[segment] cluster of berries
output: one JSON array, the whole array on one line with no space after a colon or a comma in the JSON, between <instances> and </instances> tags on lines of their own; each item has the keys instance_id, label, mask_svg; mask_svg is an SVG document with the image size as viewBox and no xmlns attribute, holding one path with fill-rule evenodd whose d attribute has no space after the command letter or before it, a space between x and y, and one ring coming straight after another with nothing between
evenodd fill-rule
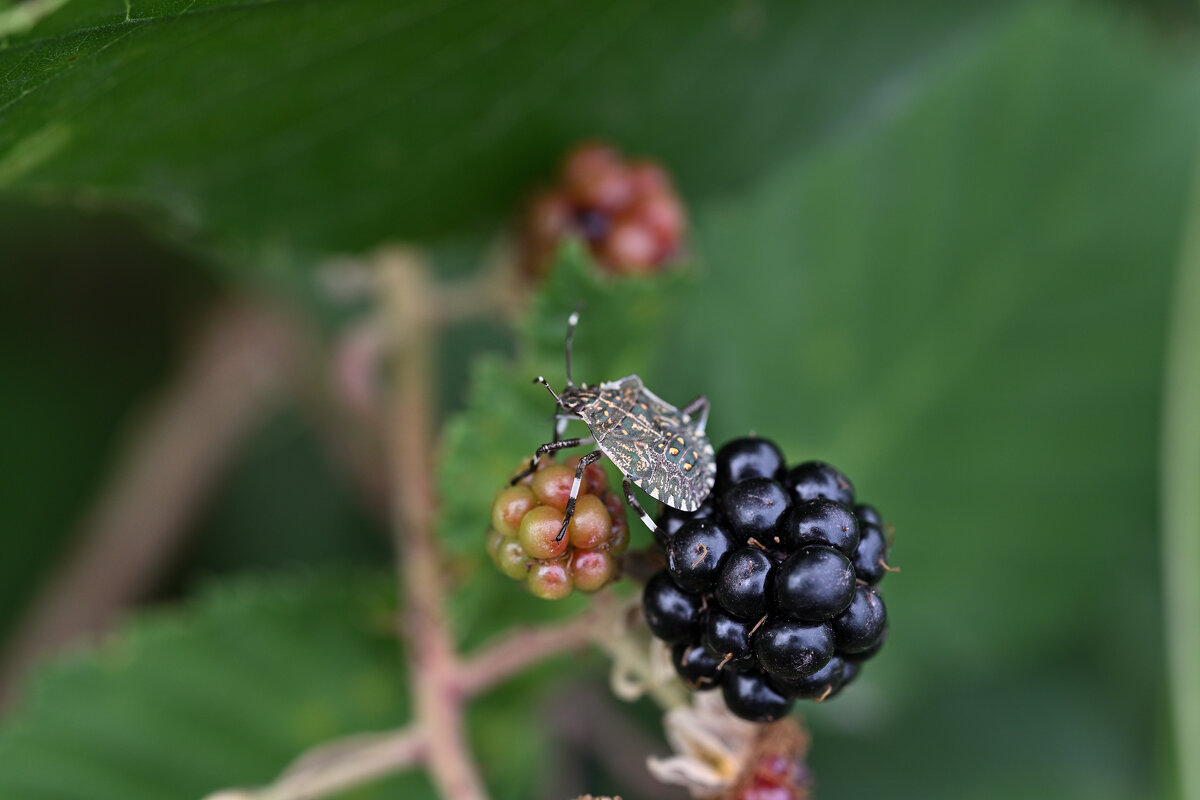
<instances>
[{"instance_id":1,"label":"cluster of berries","mask_svg":"<svg viewBox=\"0 0 1200 800\"><path fill-rule=\"evenodd\" d=\"M811 781L810 773L803 760L782 753L764 754L753 766L753 770L746 781L734 790L733 800L807 800L810 796L809 788Z\"/></svg>"},{"instance_id":2,"label":"cluster of berries","mask_svg":"<svg viewBox=\"0 0 1200 800\"><path fill-rule=\"evenodd\" d=\"M668 508L659 516L657 537L668 565L648 580L643 597L644 614L654 635L672 645L676 671L693 690L720 688L730 711L756 723L778 719L788 712L794 699L827 700L857 676L863 662L880 650L886 633L886 608L876 586L887 571L888 542L879 514L869 505L857 504L853 486L842 473L825 463L810 461L788 469L779 447L767 440L750 436L727 443L717 454L717 483L702 507L689 514Z\"/></svg>"},{"instance_id":3,"label":"cluster of berries","mask_svg":"<svg viewBox=\"0 0 1200 800\"><path fill-rule=\"evenodd\" d=\"M577 456L559 464L550 459L541 459L536 471L497 493L492 504L492 526L487 535L487 551L501 572L522 584L531 594L544 599L560 599L567 596L576 588L588 593L597 591L617 578L620 571L619 557L629 546L629 530L621 498L608 490L607 475L598 464L587 464L574 512L565 536L558 538L578 462Z\"/></svg>"},{"instance_id":4,"label":"cluster of berries","mask_svg":"<svg viewBox=\"0 0 1200 800\"><path fill-rule=\"evenodd\" d=\"M582 143L567 154L561 167L559 187L539 194L530 205L522 230L525 269L534 275L542 275L549 267L561 241L568 236L581 236L601 265L614 272L626 274L656 272L669 263L679 252L686 224L684 209L664 168L651 161L624 161L615 149L600 143Z\"/></svg>"}]
</instances>

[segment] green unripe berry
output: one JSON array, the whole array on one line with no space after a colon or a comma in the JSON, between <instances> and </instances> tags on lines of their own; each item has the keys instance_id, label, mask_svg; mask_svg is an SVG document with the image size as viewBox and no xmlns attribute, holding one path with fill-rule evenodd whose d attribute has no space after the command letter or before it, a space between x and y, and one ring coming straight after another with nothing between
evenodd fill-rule
<instances>
[{"instance_id":1,"label":"green unripe berry","mask_svg":"<svg viewBox=\"0 0 1200 800\"><path fill-rule=\"evenodd\" d=\"M544 505L533 508L524 515L518 528L518 540L526 553L534 559L554 559L564 554L570 542L569 537L565 536L560 540L556 539L562 526L563 512L552 506Z\"/></svg>"},{"instance_id":2,"label":"green unripe berry","mask_svg":"<svg viewBox=\"0 0 1200 800\"><path fill-rule=\"evenodd\" d=\"M519 484L513 486L509 486L497 493L493 501L492 510L492 528L505 536L516 537L521 519L527 512L537 505L537 499L532 490L527 486Z\"/></svg>"},{"instance_id":3,"label":"green unripe berry","mask_svg":"<svg viewBox=\"0 0 1200 800\"><path fill-rule=\"evenodd\" d=\"M560 512L565 511L574 479L574 470L562 464L553 464L540 470L533 475L532 489L538 500L545 505L557 508Z\"/></svg>"},{"instance_id":4,"label":"green unripe berry","mask_svg":"<svg viewBox=\"0 0 1200 800\"><path fill-rule=\"evenodd\" d=\"M509 537L502 537L498 545L495 558L495 562L500 571L508 577L514 580L521 580L525 578L532 562L529 556L517 540Z\"/></svg>"}]
</instances>

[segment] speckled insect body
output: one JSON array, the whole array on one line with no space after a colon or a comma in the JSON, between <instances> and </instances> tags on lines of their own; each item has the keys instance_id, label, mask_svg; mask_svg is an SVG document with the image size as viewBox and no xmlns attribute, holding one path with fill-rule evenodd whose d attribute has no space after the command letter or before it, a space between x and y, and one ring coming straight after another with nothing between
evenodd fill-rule
<instances>
[{"instance_id":1,"label":"speckled insect body","mask_svg":"<svg viewBox=\"0 0 1200 800\"><path fill-rule=\"evenodd\" d=\"M576 311L569 319L566 341L567 386L557 395L542 376L534 380L548 387L562 413L557 415L553 441L539 447L526 471L514 478L514 482L534 470L542 454L595 442L598 449L580 458L559 539L564 535L573 513L585 466L604 456L608 457L624 475L623 487L626 500L652 532L657 527L632 494L631 483L666 505L688 512L696 510L709 494L715 481L715 456L705 431L709 405L702 395L680 410L650 392L636 374L595 386L573 384L570 372L571 341L578 316ZM591 436L560 440L567 419L580 418L588 427Z\"/></svg>"},{"instance_id":2,"label":"speckled insect body","mask_svg":"<svg viewBox=\"0 0 1200 800\"><path fill-rule=\"evenodd\" d=\"M606 383L593 390L595 398L580 410L579 415L588 426L599 448L634 484L667 505L688 512L694 511L710 493L715 477L715 462L712 448L703 429L703 419L695 420L647 390L638 376L632 375L615 382Z\"/></svg>"}]
</instances>

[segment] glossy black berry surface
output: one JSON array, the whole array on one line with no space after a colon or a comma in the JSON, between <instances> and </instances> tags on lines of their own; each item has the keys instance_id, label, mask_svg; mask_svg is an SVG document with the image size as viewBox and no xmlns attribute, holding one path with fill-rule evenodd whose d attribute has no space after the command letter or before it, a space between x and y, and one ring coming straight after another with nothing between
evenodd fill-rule
<instances>
[{"instance_id":1,"label":"glossy black berry surface","mask_svg":"<svg viewBox=\"0 0 1200 800\"><path fill-rule=\"evenodd\" d=\"M743 547L730 554L715 584L716 601L722 609L740 618L757 620L768 611L770 604L770 583L773 560L767 553L757 547Z\"/></svg>"},{"instance_id":2,"label":"glossy black berry surface","mask_svg":"<svg viewBox=\"0 0 1200 800\"><path fill-rule=\"evenodd\" d=\"M844 653L844 657L847 662L864 662L876 656L880 651L884 645L888 637L888 630L886 627L875 644L866 650L856 653Z\"/></svg>"},{"instance_id":3,"label":"glossy black berry surface","mask_svg":"<svg viewBox=\"0 0 1200 800\"><path fill-rule=\"evenodd\" d=\"M777 720L784 716L791 708L793 701L770 683L766 674L758 670L730 673L724 677L722 685L723 697L729 709L738 716L754 722L769 722Z\"/></svg>"},{"instance_id":4,"label":"glossy black berry surface","mask_svg":"<svg viewBox=\"0 0 1200 800\"><path fill-rule=\"evenodd\" d=\"M710 517L715 513L715 498L712 492L694 512L685 512L663 504L656 522L655 538L657 545L665 550L669 542L674 535L683 525L692 520Z\"/></svg>"},{"instance_id":5,"label":"glossy black berry surface","mask_svg":"<svg viewBox=\"0 0 1200 800\"><path fill-rule=\"evenodd\" d=\"M678 585L693 592L705 592L711 590L729 554L735 547L733 539L722 522L715 518L704 518L690 521L677 531L667 544L667 569Z\"/></svg>"},{"instance_id":6,"label":"glossy black berry surface","mask_svg":"<svg viewBox=\"0 0 1200 800\"><path fill-rule=\"evenodd\" d=\"M839 656L835 655L824 664L821 669L810 675L798 678L788 679L772 676L775 688L785 695L795 699L826 699L834 695L845 682L845 661Z\"/></svg>"},{"instance_id":7,"label":"glossy black berry surface","mask_svg":"<svg viewBox=\"0 0 1200 800\"><path fill-rule=\"evenodd\" d=\"M765 545L773 544L778 532L780 522L791 506L791 498L783 485L769 478L750 478L726 490L720 498L720 508L734 535L741 543L747 543L751 537Z\"/></svg>"},{"instance_id":8,"label":"glossy black berry surface","mask_svg":"<svg viewBox=\"0 0 1200 800\"><path fill-rule=\"evenodd\" d=\"M772 675L785 678L798 678L810 675L822 668L834 654L834 637L829 624L817 624L805 623L781 617L769 619L755 634L755 648L761 667Z\"/></svg>"},{"instance_id":9,"label":"glossy black berry surface","mask_svg":"<svg viewBox=\"0 0 1200 800\"><path fill-rule=\"evenodd\" d=\"M860 653L870 649L880 639L886 626L887 618L886 608L878 591L872 587L857 586L853 600L849 605L833 622L833 629L836 645L839 651L848 654Z\"/></svg>"},{"instance_id":10,"label":"glossy black berry surface","mask_svg":"<svg viewBox=\"0 0 1200 800\"><path fill-rule=\"evenodd\" d=\"M717 485L694 513L662 507L655 536L669 567L651 578L644 597L645 614L655 634L672 645L673 667L685 685L698 691L720 687L728 709L749 721L771 721L786 713L794 699L823 701L836 696L859 675L863 663L879 652L887 637L887 612L877 585L887 571L891 532L874 506L857 502L854 487L842 472L823 462L809 461L789 468L775 443L752 436L734 440L717 451Z\"/></svg>"},{"instance_id":11,"label":"glossy black berry surface","mask_svg":"<svg viewBox=\"0 0 1200 800\"><path fill-rule=\"evenodd\" d=\"M844 687L852 683L859 675L862 669L862 661L843 658L843 668L841 686Z\"/></svg>"},{"instance_id":12,"label":"glossy black berry surface","mask_svg":"<svg viewBox=\"0 0 1200 800\"><path fill-rule=\"evenodd\" d=\"M720 609L709 610L701 641L710 654L720 662L725 662L724 670L738 669L753 665L756 660L751 633L756 621L741 620Z\"/></svg>"},{"instance_id":13,"label":"glossy black berry surface","mask_svg":"<svg viewBox=\"0 0 1200 800\"><path fill-rule=\"evenodd\" d=\"M855 493L853 485L845 475L827 463L819 461L807 461L793 468L787 473L784 483L796 500L801 502L822 498L836 501L852 508L855 504Z\"/></svg>"},{"instance_id":14,"label":"glossy black berry surface","mask_svg":"<svg viewBox=\"0 0 1200 800\"><path fill-rule=\"evenodd\" d=\"M862 527L860 539L853 556L853 562L857 578L871 584L878 584L886 574L887 570L884 566L887 562L888 548L885 535L878 526L867 524Z\"/></svg>"},{"instance_id":15,"label":"glossy black berry surface","mask_svg":"<svg viewBox=\"0 0 1200 800\"><path fill-rule=\"evenodd\" d=\"M777 607L787 615L800 620L822 622L837 616L849 605L854 596L855 586L854 569L848 558L839 551L827 546L809 546L800 549L774 569L774 593Z\"/></svg>"},{"instance_id":16,"label":"glossy black berry surface","mask_svg":"<svg viewBox=\"0 0 1200 800\"><path fill-rule=\"evenodd\" d=\"M677 643L672 650L672 662L677 673L686 685L693 690L700 691L716 688L719 684L724 673L718 668L719 660L715 658L701 645L695 642Z\"/></svg>"},{"instance_id":17,"label":"glossy black berry surface","mask_svg":"<svg viewBox=\"0 0 1200 800\"><path fill-rule=\"evenodd\" d=\"M643 612L650 630L660 639L669 643L675 643L693 640L700 631L702 601L701 596L684 590L677 586L667 571L661 570L649 579L643 592Z\"/></svg>"},{"instance_id":18,"label":"glossy black berry surface","mask_svg":"<svg viewBox=\"0 0 1200 800\"><path fill-rule=\"evenodd\" d=\"M824 499L818 499L794 505L783 522L782 533L786 548L791 552L807 545L829 545L849 556L853 554L859 543L860 532L858 519L850 509L838 502Z\"/></svg>"},{"instance_id":19,"label":"glossy black berry surface","mask_svg":"<svg viewBox=\"0 0 1200 800\"><path fill-rule=\"evenodd\" d=\"M721 447L716 456L717 473L716 480L717 491L721 491L750 478L768 478L778 480L784 476L785 466L783 454L775 443L767 439L751 436L732 440Z\"/></svg>"},{"instance_id":20,"label":"glossy black berry surface","mask_svg":"<svg viewBox=\"0 0 1200 800\"><path fill-rule=\"evenodd\" d=\"M868 504L859 504L854 507L854 512L862 525L873 525L882 529L883 525L882 519L878 511L872 506Z\"/></svg>"}]
</instances>

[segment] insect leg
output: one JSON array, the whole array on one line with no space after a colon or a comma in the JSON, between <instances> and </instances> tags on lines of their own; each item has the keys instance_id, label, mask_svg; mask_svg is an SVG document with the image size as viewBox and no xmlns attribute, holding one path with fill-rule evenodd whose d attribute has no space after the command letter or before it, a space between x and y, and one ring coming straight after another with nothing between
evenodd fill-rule
<instances>
[{"instance_id":1,"label":"insect leg","mask_svg":"<svg viewBox=\"0 0 1200 800\"><path fill-rule=\"evenodd\" d=\"M570 521L573 516L585 468L603 456L603 452L599 449L580 457L576 470L561 529L556 537L556 541L561 541L567 530Z\"/></svg>"},{"instance_id":2,"label":"insect leg","mask_svg":"<svg viewBox=\"0 0 1200 800\"><path fill-rule=\"evenodd\" d=\"M681 411L685 415L692 417L699 413L699 418L696 425L696 429L702 434L705 430L706 424L709 412L709 402L704 395L700 395L686 405Z\"/></svg>"},{"instance_id":3,"label":"insect leg","mask_svg":"<svg viewBox=\"0 0 1200 800\"><path fill-rule=\"evenodd\" d=\"M593 440L589 437L585 437L549 442L538 447L527 468L523 470L510 480L510 485L514 485L535 471L539 460L544 455L563 449L580 446Z\"/></svg>"},{"instance_id":4,"label":"insect leg","mask_svg":"<svg viewBox=\"0 0 1200 800\"><path fill-rule=\"evenodd\" d=\"M562 437L570 420L578 418L570 414L557 414L554 417L553 436L552 441L556 442L562 440Z\"/></svg>"},{"instance_id":5,"label":"insect leg","mask_svg":"<svg viewBox=\"0 0 1200 800\"><path fill-rule=\"evenodd\" d=\"M645 526L653 533L657 530L657 526L654 521L644 510L633 494L631 480L628 476L624 476L622 483L623 492L626 502L638 515Z\"/></svg>"}]
</instances>

